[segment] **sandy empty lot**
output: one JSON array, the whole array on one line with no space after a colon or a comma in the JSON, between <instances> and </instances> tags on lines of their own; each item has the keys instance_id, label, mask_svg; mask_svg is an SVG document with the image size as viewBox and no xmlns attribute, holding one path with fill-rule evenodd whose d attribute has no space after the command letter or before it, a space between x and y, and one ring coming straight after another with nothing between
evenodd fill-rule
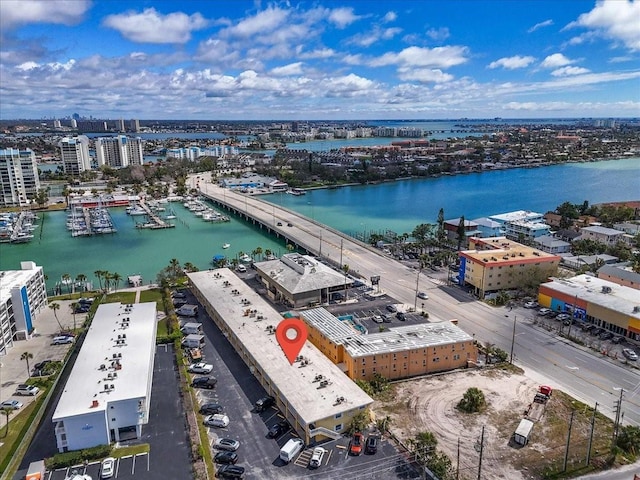
<instances>
[{"instance_id":1,"label":"sandy empty lot","mask_svg":"<svg viewBox=\"0 0 640 480\"><path fill-rule=\"evenodd\" d=\"M550 400L545 414L541 422L536 424L529 444L522 448L514 448L510 440L525 410L532 400L539 385L525 376L496 369L487 369L454 373L395 384L396 394L393 402L373 405L377 415L388 415L392 418L390 431L404 441L423 431L433 432L438 441L438 448L450 457L455 469L459 451L460 465L460 478L476 479L478 475L479 450L482 427L485 426L481 479L523 480L540 478L539 469L550 458L562 457L570 409L564 407L566 402L554 397ZM487 404L486 410L478 414L465 414L457 410L456 406L467 389L475 386L484 393ZM575 449L576 456L580 457L588 430L584 419L574 421L575 438L578 443Z\"/></svg>"}]
</instances>

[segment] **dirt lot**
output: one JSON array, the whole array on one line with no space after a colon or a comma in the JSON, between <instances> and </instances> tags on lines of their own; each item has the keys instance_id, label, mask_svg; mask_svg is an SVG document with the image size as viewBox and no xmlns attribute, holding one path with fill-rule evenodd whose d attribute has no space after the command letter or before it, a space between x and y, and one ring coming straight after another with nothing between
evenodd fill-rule
<instances>
[{"instance_id":1,"label":"dirt lot","mask_svg":"<svg viewBox=\"0 0 640 480\"><path fill-rule=\"evenodd\" d=\"M391 431L404 442L420 432L431 431L438 440L437 448L445 453L456 468L459 448L460 460L460 478L475 479L478 475L481 429L485 425L481 478L510 480L539 479L545 469L562 468L571 409L576 411L573 421L569 462L584 465L589 437L589 427L593 411L559 391L555 391L540 422L535 424L530 443L523 448L510 441L513 434L535 394L539 385L523 375L500 370L486 369L454 373L395 384L395 394L393 402L374 404L375 414L391 416ZM484 394L488 406L483 412L476 414L464 414L455 407L469 387L478 387ZM605 445L611 439L611 422L598 415L596 419L592 457L606 450Z\"/></svg>"}]
</instances>

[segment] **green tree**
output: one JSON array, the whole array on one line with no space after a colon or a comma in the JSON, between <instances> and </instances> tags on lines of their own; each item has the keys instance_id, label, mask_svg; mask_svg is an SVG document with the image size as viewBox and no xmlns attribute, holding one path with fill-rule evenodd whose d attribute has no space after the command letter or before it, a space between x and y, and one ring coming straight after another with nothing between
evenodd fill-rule
<instances>
[{"instance_id":1,"label":"green tree","mask_svg":"<svg viewBox=\"0 0 640 480\"><path fill-rule=\"evenodd\" d=\"M465 239L465 220L464 216L461 216L459 220L456 232L457 234L457 250L459 251L463 242Z\"/></svg>"},{"instance_id":2,"label":"green tree","mask_svg":"<svg viewBox=\"0 0 640 480\"><path fill-rule=\"evenodd\" d=\"M5 420L6 424L5 425L5 429L3 437L6 437L8 433L9 427L9 417L14 413L14 409L10 407L6 406L8 407L3 407L0 409L5 416Z\"/></svg>"},{"instance_id":3,"label":"green tree","mask_svg":"<svg viewBox=\"0 0 640 480\"><path fill-rule=\"evenodd\" d=\"M634 455L636 455L639 450L640 452L640 427L629 425L622 427L619 434L616 442L618 447L622 449L625 452Z\"/></svg>"},{"instance_id":4,"label":"green tree","mask_svg":"<svg viewBox=\"0 0 640 480\"><path fill-rule=\"evenodd\" d=\"M82 274L78 274L76 277L76 282L80 284L82 284L82 291L85 291L86 289L86 282L87 278L86 275Z\"/></svg>"},{"instance_id":5,"label":"green tree","mask_svg":"<svg viewBox=\"0 0 640 480\"><path fill-rule=\"evenodd\" d=\"M460 410L467 413L475 413L480 411L486 406L486 402L484 394L481 390L476 387L471 387L464 393L463 397L458 404L457 407Z\"/></svg>"},{"instance_id":6,"label":"green tree","mask_svg":"<svg viewBox=\"0 0 640 480\"><path fill-rule=\"evenodd\" d=\"M119 273L115 272L114 272L111 277L115 289L117 290L120 282L122 280L122 276Z\"/></svg>"},{"instance_id":7,"label":"green tree","mask_svg":"<svg viewBox=\"0 0 640 480\"><path fill-rule=\"evenodd\" d=\"M73 318L73 322L74 326L73 327L75 333L76 327L76 312L79 305L80 304L76 302L72 302L69 306L71 310Z\"/></svg>"},{"instance_id":8,"label":"green tree","mask_svg":"<svg viewBox=\"0 0 640 480\"><path fill-rule=\"evenodd\" d=\"M360 411L353 416L351 421L347 429L347 433L351 435L354 433L364 431L370 423L370 413L368 409L364 409L366 410Z\"/></svg>"},{"instance_id":9,"label":"green tree","mask_svg":"<svg viewBox=\"0 0 640 480\"><path fill-rule=\"evenodd\" d=\"M33 354L27 351L26 351L21 354L20 359L26 361L27 370L29 378L31 376L30 369L29 360L32 359L33 359Z\"/></svg>"},{"instance_id":10,"label":"green tree","mask_svg":"<svg viewBox=\"0 0 640 480\"><path fill-rule=\"evenodd\" d=\"M444 223L445 223L444 211L443 208L440 208L437 219L437 239L440 244L443 244L445 240L446 234Z\"/></svg>"},{"instance_id":11,"label":"green tree","mask_svg":"<svg viewBox=\"0 0 640 480\"><path fill-rule=\"evenodd\" d=\"M59 326L61 332L63 329L63 328L59 321L58 317L57 316L57 310L61 309L60 308L60 304L56 303L57 302L53 302L49 304L49 307L52 311L53 309L55 319Z\"/></svg>"}]
</instances>

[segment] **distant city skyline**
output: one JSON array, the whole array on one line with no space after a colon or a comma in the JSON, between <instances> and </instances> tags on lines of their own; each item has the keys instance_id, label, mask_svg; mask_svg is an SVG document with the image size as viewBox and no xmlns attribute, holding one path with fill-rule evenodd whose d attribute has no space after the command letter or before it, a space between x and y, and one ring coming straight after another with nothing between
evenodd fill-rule
<instances>
[{"instance_id":1,"label":"distant city skyline","mask_svg":"<svg viewBox=\"0 0 640 480\"><path fill-rule=\"evenodd\" d=\"M205 2L90 0L1 0L0 5L0 119L86 117L119 119L266 120L345 120L487 118L617 118L640 117L640 0L394 1L251 2L246 0Z\"/></svg>"}]
</instances>

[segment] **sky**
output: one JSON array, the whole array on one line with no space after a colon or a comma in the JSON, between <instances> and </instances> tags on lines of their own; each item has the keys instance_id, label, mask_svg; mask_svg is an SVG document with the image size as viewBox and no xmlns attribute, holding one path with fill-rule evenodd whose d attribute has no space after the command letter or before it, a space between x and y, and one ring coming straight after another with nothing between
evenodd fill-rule
<instances>
[{"instance_id":1,"label":"sky","mask_svg":"<svg viewBox=\"0 0 640 480\"><path fill-rule=\"evenodd\" d=\"M0 0L0 119L33 118L65 118L74 114L103 119L306 120L618 117L640 117L640 0L411 0L328 0L267 2L236 0L165 1L151 0Z\"/></svg>"}]
</instances>

